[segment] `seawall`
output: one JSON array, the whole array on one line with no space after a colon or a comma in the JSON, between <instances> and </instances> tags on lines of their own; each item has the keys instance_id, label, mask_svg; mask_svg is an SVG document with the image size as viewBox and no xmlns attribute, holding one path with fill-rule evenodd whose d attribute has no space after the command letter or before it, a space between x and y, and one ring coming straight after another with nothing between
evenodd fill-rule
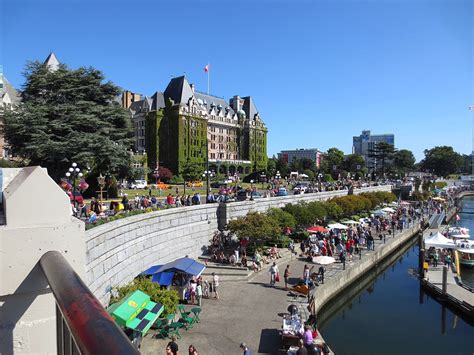
<instances>
[{"instance_id":1,"label":"seawall","mask_svg":"<svg viewBox=\"0 0 474 355\"><path fill-rule=\"evenodd\" d=\"M166 263L187 255L196 258L204 251L213 235L219 226L224 226L229 220L246 215L249 211L264 212L273 207L279 208L292 203L326 200L335 197L347 195L347 190L335 191L311 194L293 195L283 197L263 198L247 201L224 204L208 204L163 210L129 217L111 222L91 229L86 232L86 278L88 286L97 298L105 305L109 302L111 288L123 285L131 281L139 274L151 266ZM391 191L391 186L385 185L354 190L354 195L364 192Z\"/></svg>"}]
</instances>

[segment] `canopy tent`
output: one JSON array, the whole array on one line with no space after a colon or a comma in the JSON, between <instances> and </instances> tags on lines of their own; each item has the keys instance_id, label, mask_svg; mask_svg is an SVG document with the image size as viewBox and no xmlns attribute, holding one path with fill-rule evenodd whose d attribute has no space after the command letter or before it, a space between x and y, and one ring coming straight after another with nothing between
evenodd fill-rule
<instances>
[{"instance_id":1,"label":"canopy tent","mask_svg":"<svg viewBox=\"0 0 474 355\"><path fill-rule=\"evenodd\" d=\"M382 211L390 213L394 213L397 211L389 207L384 207L386 208L381 209Z\"/></svg>"},{"instance_id":2,"label":"canopy tent","mask_svg":"<svg viewBox=\"0 0 474 355\"><path fill-rule=\"evenodd\" d=\"M200 276L207 266L198 262L191 258L185 257L163 265L155 271L155 273L168 272L180 272L189 274L197 277Z\"/></svg>"},{"instance_id":3,"label":"canopy tent","mask_svg":"<svg viewBox=\"0 0 474 355\"><path fill-rule=\"evenodd\" d=\"M145 276L149 276L155 274L157 271L162 265L154 265L140 274L141 275Z\"/></svg>"},{"instance_id":4,"label":"canopy tent","mask_svg":"<svg viewBox=\"0 0 474 355\"><path fill-rule=\"evenodd\" d=\"M137 290L128 294L120 301L110 306L107 310L108 312L116 322L118 324L123 327L138 331L145 335L146 333L156 321L164 309L163 305L151 301L148 295L139 290Z\"/></svg>"},{"instance_id":5,"label":"canopy tent","mask_svg":"<svg viewBox=\"0 0 474 355\"><path fill-rule=\"evenodd\" d=\"M375 210L370 213L373 214L375 216L384 216L388 213L382 210Z\"/></svg>"},{"instance_id":6,"label":"canopy tent","mask_svg":"<svg viewBox=\"0 0 474 355\"><path fill-rule=\"evenodd\" d=\"M331 229L344 229L342 230L348 229L348 227L340 223L336 223L334 224L330 224L327 226Z\"/></svg>"},{"instance_id":7,"label":"canopy tent","mask_svg":"<svg viewBox=\"0 0 474 355\"><path fill-rule=\"evenodd\" d=\"M298 175L300 176L298 177L302 178L306 178L310 177L306 174L303 173Z\"/></svg>"},{"instance_id":8,"label":"canopy tent","mask_svg":"<svg viewBox=\"0 0 474 355\"><path fill-rule=\"evenodd\" d=\"M347 221L343 221L340 223L344 224L351 225L357 225L361 223L353 220L348 220Z\"/></svg>"},{"instance_id":9,"label":"canopy tent","mask_svg":"<svg viewBox=\"0 0 474 355\"><path fill-rule=\"evenodd\" d=\"M454 244L453 240L451 240L442 235L441 233L437 232L437 233L431 236L425 237L424 242L426 247L445 248L454 248Z\"/></svg>"},{"instance_id":10,"label":"canopy tent","mask_svg":"<svg viewBox=\"0 0 474 355\"><path fill-rule=\"evenodd\" d=\"M161 286L167 286L165 287L172 285L172 281L175 273L173 272L161 272L154 274L152 277L152 282L156 282L157 283Z\"/></svg>"},{"instance_id":11,"label":"canopy tent","mask_svg":"<svg viewBox=\"0 0 474 355\"><path fill-rule=\"evenodd\" d=\"M321 226L315 226L305 229L310 233L315 233L319 232L326 233L329 231L327 229Z\"/></svg>"},{"instance_id":12,"label":"canopy tent","mask_svg":"<svg viewBox=\"0 0 474 355\"><path fill-rule=\"evenodd\" d=\"M328 256L316 256L318 257L314 257L312 260L314 263L322 265L326 265L334 263L336 261L335 258Z\"/></svg>"}]
</instances>

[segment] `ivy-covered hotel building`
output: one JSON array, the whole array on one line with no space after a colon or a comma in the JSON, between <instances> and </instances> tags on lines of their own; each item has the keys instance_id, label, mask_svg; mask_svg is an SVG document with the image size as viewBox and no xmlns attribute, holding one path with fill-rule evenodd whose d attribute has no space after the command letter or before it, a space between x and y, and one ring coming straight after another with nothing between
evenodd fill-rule
<instances>
[{"instance_id":1,"label":"ivy-covered hotel building","mask_svg":"<svg viewBox=\"0 0 474 355\"><path fill-rule=\"evenodd\" d=\"M135 129L135 150L139 153L146 153L149 167L153 169L159 164L172 170L174 174L180 174L187 163L199 163L206 171L206 160L209 159L209 169L224 175L245 174L265 170L267 163L267 129L258 112L252 98L235 96L227 102L222 98L195 91L194 85L189 84L185 76L172 79L163 93L159 92L131 103L130 108Z\"/></svg>"}]
</instances>

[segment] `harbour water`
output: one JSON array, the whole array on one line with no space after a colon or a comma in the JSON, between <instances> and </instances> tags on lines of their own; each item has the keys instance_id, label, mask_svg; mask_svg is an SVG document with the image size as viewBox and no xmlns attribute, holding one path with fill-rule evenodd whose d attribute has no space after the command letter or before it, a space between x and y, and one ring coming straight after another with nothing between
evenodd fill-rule
<instances>
[{"instance_id":1,"label":"harbour water","mask_svg":"<svg viewBox=\"0 0 474 355\"><path fill-rule=\"evenodd\" d=\"M416 243L410 243L405 250L394 256L378 269L344 292L345 296L331 302L320 311L319 318L319 327L325 339L337 355L346 354L394 354L474 354L474 325L422 292L419 281L414 274L418 264L418 248ZM467 227L474 233L474 213L460 213L461 220L457 224ZM463 269L463 281L474 286L474 271ZM474 198L467 198L464 202L464 211L474 211Z\"/></svg>"}]
</instances>

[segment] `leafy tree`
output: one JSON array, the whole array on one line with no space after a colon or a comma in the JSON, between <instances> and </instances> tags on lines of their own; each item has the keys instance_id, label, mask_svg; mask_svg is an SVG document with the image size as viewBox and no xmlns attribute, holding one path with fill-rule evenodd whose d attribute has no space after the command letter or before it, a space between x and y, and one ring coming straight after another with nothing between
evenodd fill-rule
<instances>
[{"instance_id":1,"label":"leafy tree","mask_svg":"<svg viewBox=\"0 0 474 355\"><path fill-rule=\"evenodd\" d=\"M358 154L349 154L344 161L344 165L343 166L346 171L351 172L357 172L363 170L365 167L365 162L364 157Z\"/></svg>"},{"instance_id":2,"label":"leafy tree","mask_svg":"<svg viewBox=\"0 0 474 355\"><path fill-rule=\"evenodd\" d=\"M468 155L464 154L462 156L463 161L463 165L461 169L461 172L464 174L471 174L472 172L472 168L473 160L472 155Z\"/></svg>"},{"instance_id":3,"label":"leafy tree","mask_svg":"<svg viewBox=\"0 0 474 355\"><path fill-rule=\"evenodd\" d=\"M181 172L181 174L183 177L185 181L190 181L197 180L201 179L203 171L201 164L193 162L187 161L189 162L186 162Z\"/></svg>"},{"instance_id":4,"label":"leafy tree","mask_svg":"<svg viewBox=\"0 0 474 355\"><path fill-rule=\"evenodd\" d=\"M289 213L281 209L277 208L271 208L267 213L269 217L274 219L278 224L282 231L287 227L294 229L296 225L296 221L294 217Z\"/></svg>"},{"instance_id":5,"label":"leafy tree","mask_svg":"<svg viewBox=\"0 0 474 355\"><path fill-rule=\"evenodd\" d=\"M409 171L414 169L414 165L416 160L413 154L410 150L402 149L396 152L395 151L393 162L394 168L398 173L403 174L404 174Z\"/></svg>"},{"instance_id":6,"label":"leafy tree","mask_svg":"<svg viewBox=\"0 0 474 355\"><path fill-rule=\"evenodd\" d=\"M424 150L425 157L421 163L423 169L427 170L434 173L436 175L445 177L451 174L455 173L459 171L463 164L463 160L461 155L453 150L453 148L449 146L436 146L435 148Z\"/></svg>"},{"instance_id":7,"label":"leafy tree","mask_svg":"<svg viewBox=\"0 0 474 355\"><path fill-rule=\"evenodd\" d=\"M334 147L329 149L324 156L322 164L322 169L326 174L330 174L334 177L337 175L339 170L343 168L344 157L344 153L340 150Z\"/></svg>"},{"instance_id":8,"label":"leafy tree","mask_svg":"<svg viewBox=\"0 0 474 355\"><path fill-rule=\"evenodd\" d=\"M265 214L255 212L247 213L247 216L238 218L229 222L228 227L229 231L235 234L240 238L248 237L254 243L258 240L267 240L272 239L281 233L281 230L277 220Z\"/></svg>"},{"instance_id":9,"label":"leafy tree","mask_svg":"<svg viewBox=\"0 0 474 355\"><path fill-rule=\"evenodd\" d=\"M164 306L164 310L162 314L163 317L175 313L177 306L179 302L179 298L178 294L175 290L161 289L160 285L152 281L146 277L141 277L136 279L130 283L124 286L117 288L118 297L112 297L110 303L111 304L118 302L130 293L134 291L139 290L150 296L151 300L154 302L162 304Z\"/></svg>"},{"instance_id":10,"label":"leafy tree","mask_svg":"<svg viewBox=\"0 0 474 355\"><path fill-rule=\"evenodd\" d=\"M288 204L282 209L291 214L295 218L297 226L303 227L307 227L312 225L320 219L316 212L308 207L308 203L301 202L297 204Z\"/></svg>"},{"instance_id":11,"label":"leafy tree","mask_svg":"<svg viewBox=\"0 0 474 355\"><path fill-rule=\"evenodd\" d=\"M267 168L266 170L270 177L271 176L275 176L277 170L276 168L278 159L274 156L273 157L267 160Z\"/></svg>"},{"instance_id":12,"label":"leafy tree","mask_svg":"<svg viewBox=\"0 0 474 355\"><path fill-rule=\"evenodd\" d=\"M168 182L173 176L173 174L170 169L166 168L167 167L160 166L158 169L159 179L165 182Z\"/></svg>"},{"instance_id":13,"label":"leafy tree","mask_svg":"<svg viewBox=\"0 0 474 355\"><path fill-rule=\"evenodd\" d=\"M368 156L376 161L381 161L381 168L382 176L385 176L385 168L386 162L392 160L396 151L393 145L385 142L376 142L373 148L369 150Z\"/></svg>"},{"instance_id":14,"label":"leafy tree","mask_svg":"<svg viewBox=\"0 0 474 355\"><path fill-rule=\"evenodd\" d=\"M309 177L307 179L312 181L315 178L315 174L313 170L308 169L301 171Z\"/></svg>"},{"instance_id":15,"label":"leafy tree","mask_svg":"<svg viewBox=\"0 0 474 355\"><path fill-rule=\"evenodd\" d=\"M27 64L24 75L26 80L22 92L22 103L13 111L8 109L4 111L5 135L15 155L24 159L27 164L44 166L53 178L59 179L73 161L84 167L89 167L92 174L106 173L118 175L131 166L129 150L133 143L133 133L128 113L115 100L121 89L110 82L104 82L104 75L98 70L91 67L72 70L62 63L57 70L50 70L48 66L37 61Z\"/></svg>"},{"instance_id":16,"label":"leafy tree","mask_svg":"<svg viewBox=\"0 0 474 355\"><path fill-rule=\"evenodd\" d=\"M10 160L2 159L0 159L0 168L16 168L21 166L22 165L18 162Z\"/></svg>"},{"instance_id":17,"label":"leafy tree","mask_svg":"<svg viewBox=\"0 0 474 355\"><path fill-rule=\"evenodd\" d=\"M310 170L314 172L316 171L316 165L314 161L308 158L301 158L299 161L298 166L300 171Z\"/></svg>"},{"instance_id":18,"label":"leafy tree","mask_svg":"<svg viewBox=\"0 0 474 355\"><path fill-rule=\"evenodd\" d=\"M281 177L285 177L289 175L289 169L288 164L286 161L280 160L278 159L276 162L276 166L274 167L277 169L275 170L280 172Z\"/></svg>"}]
</instances>

